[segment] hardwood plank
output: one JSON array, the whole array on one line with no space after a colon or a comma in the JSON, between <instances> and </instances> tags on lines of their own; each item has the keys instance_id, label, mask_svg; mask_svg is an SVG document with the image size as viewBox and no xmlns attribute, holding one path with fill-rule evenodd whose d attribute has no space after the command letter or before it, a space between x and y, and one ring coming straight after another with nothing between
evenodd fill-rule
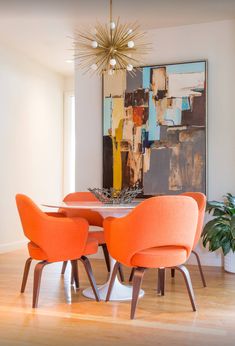
<instances>
[{"instance_id":1,"label":"hardwood plank","mask_svg":"<svg viewBox=\"0 0 235 346\"><path fill-rule=\"evenodd\" d=\"M132 321L129 319L130 311L130 302L99 302L88 300L81 294L81 290L90 285L83 267L79 263L80 283L81 289L77 291L70 285L70 267L63 276L60 275L62 263L48 265L44 270L42 278L39 302L39 308L35 310L31 309L33 282L33 269L36 262L33 262L24 295L20 293L21 282L25 261L27 254L26 249L12 253L0 254L0 345L18 345L22 346L43 345L138 345L235 345L235 275L224 272L222 268L212 267L204 267L208 287L204 288L201 283L200 276L196 266L188 266L192 278L198 311L192 312L183 278L176 272L175 280L170 277L170 269L166 274L165 297L158 296L156 291L157 283L157 270L147 270L143 281L144 297L139 300L136 312L136 319ZM101 260L91 260L95 276L98 284L105 283L107 276L105 262ZM125 279L129 278L130 268L124 268Z\"/></svg>"}]
</instances>

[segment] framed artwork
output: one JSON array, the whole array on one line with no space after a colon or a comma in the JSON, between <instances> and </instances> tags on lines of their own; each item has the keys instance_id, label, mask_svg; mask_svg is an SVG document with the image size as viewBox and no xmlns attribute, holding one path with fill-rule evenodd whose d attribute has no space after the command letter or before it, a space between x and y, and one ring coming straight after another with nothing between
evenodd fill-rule
<instances>
[{"instance_id":1,"label":"framed artwork","mask_svg":"<svg viewBox=\"0 0 235 346\"><path fill-rule=\"evenodd\" d=\"M167 194L177 194L188 191L195 191L206 192L206 144L207 122L207 61L202 61L140 67L134 77L122 69L112 76L104 75L103 80L103 187L120 189L138 183L143 189L143 196Z\"/></svg>"}]
</instances>

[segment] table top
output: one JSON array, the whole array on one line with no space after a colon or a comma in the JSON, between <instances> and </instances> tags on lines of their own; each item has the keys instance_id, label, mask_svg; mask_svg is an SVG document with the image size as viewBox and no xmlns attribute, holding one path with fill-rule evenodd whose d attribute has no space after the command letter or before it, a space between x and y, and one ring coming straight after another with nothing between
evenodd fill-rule
<instances>
[{"instance_id":1,"label":"table top","mask_svg":"<svg viewBox=\"0 0 235 346\"><path fill-rule=\"evenodd\" d=\"M132 202L128 204L105 204L101 202L97 201L91 202L80 202L82 201L66 202L61 201L50 203L45 204L41 204L46 207L54 208L73 209L82 209L103 210L109 210L132 209L136 207L142 200L141 199L139 200L135 200Z\"/></svg>"}]
</instances>

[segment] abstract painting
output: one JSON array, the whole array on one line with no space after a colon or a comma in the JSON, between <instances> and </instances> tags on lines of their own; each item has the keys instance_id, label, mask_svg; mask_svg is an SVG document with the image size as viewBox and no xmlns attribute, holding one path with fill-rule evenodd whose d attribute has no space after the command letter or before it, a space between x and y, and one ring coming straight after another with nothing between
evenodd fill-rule
<instances>
[{"instance_id":1,"label":"abstract painting","mask_svg":"<svg viewBox=\"0 0 235 346\"><path fill-rule=\"evenodd\" d=\"M134 77L122 70L118 71L114 76L104 75L103 80L103 187L119 189L137 184L142 187L144 196L167 194L177 194L188 191L200 191L205 193L206 187L206 142L207 84L206 61L140 67Z\"/></svg>"}]
</instances>

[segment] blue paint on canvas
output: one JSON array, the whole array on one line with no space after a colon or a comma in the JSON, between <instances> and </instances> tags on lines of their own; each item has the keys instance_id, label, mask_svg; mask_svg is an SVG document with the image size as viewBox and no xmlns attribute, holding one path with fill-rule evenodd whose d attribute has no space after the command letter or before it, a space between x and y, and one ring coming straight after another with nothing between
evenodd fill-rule
<instances>
[{"instance_id":1,"label":"blue paint on canvas","mask_svg":"<svg viewBox=\"0 0 235 346\"><path fill-rule=\"evenodd\" d=\"M150 88L150 69L152 68L148 67L144 67L143 70L143 88L145 89Z\"/></svg>"},{"instance_id":2,"label":"blue paint on canvas","mask_svg":"<svg viewBox=\"0 0 235 346\"><path fill-rule=\"evenodd\" d=\"M160 140L160 128L157 124L157 114L155 105L152 99L153 95L153 93L151 90L149 93L149 137L149 141Z\"/></svg>"},{"instance_id":3,"label":"blue paint on canvas","mask_svg":"<svg viewBox=\"0 0 235 346\"><path fill-rule=\"evenodd\" d=\"M172 126L181 125L182 115L182 113L180 109L178 108L174 108L176 109L167 109L167 110L164 115L164 117L165 125Z\"/></svg>"},{"instance_id":4,"label":"blue paint on canvas","mask_svg":"<svg viewBox=\"0 0 235 346\"><path fill-rule=\"evenodd\" d=\"M197 62L195 63L179 64L171 65L167 66L166 69L168 74L183 73L193 73L198 72L196 73L205 72L205 62Z\"/></svg>"},{"instance_id":5,"label":"blue paint on canvas","mask_svg":"<svg viewBox=\"0 0 235 346\"><path fill-rule=\"evenodd\" d=\"M144 136L143 142L142 145L143 145L142 152L144 153L146 148L151 148L151 146L154 142L155 141L150 141L149 138L149 132L147 131L145 131Z\"/></svg>"},{"instance_id":6,"label":"blue paint on canvas","mask_svg":"<svg viewBox=\"0 0 235 346\"><path fill-rule=\"evenodd\" d=\"M103 109L104 107L103 112L104 116L103 117L103 134L105 135L109 135L108 129L109 130L111 128L112 120L112 98L110 97L106 97L104 100Z\"/></svg>"},{"instance_id":7,"label":"blue paint on canvas","mask_svg":"<svg viewBox=\"0 0 235 346\"><path fill-rule=\"evenodd\" d=\"M188 97L182 97L182 111L189 110L190 110L190 105Z\"/></svg>"}]
</instances>

